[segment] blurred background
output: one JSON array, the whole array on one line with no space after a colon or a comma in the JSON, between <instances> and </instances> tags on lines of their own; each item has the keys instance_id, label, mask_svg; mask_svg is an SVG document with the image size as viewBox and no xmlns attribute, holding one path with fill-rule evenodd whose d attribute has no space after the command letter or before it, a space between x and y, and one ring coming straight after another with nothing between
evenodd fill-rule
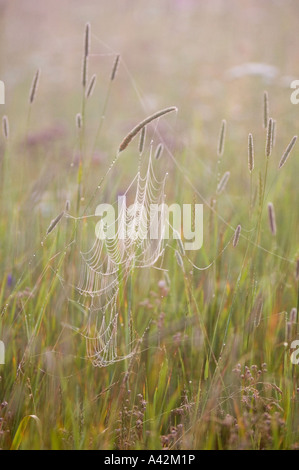
<instances>
[{"instance_id":1,"label":"blurred background","mask_svg":"<svg viewBox=\"0 0 299 470\"><path fill-rule=\"evenodd\" d=\"M26 106L27 92L36 69L41 67L42 73L39 94L39 106L34 115L39 125L50 126L58 122L68 128L80 103L79 95L84 25L90 21L92 28L92 56L90 62L90 74L96 73L98 77L93 110L96 115L106 90L115 54L121 53L122 62L110 109L117 109L106 131L110 136L119 131L125 120L132 121L144 115L141 105L141 97L148 112L173 103L179 107L179 121L183 131L181 139L191 139L190 130L195 120L206 126L205 131L215 133L221 116L234 123L241 120L260 119L255 105L260 103L263 88L271 88L270 98L278 118L290 113L289 86L291 79L299 77L298 53L299 49L298 23L299 4L294 0L242 0L209 0L122 0L104 1L54 0L48 3L35 0L0 0L0 77L6 82L7 91L5 112L20 112L21 106ZM260 64L251 67L247 63Z\"/></svg>"}]
</instances>

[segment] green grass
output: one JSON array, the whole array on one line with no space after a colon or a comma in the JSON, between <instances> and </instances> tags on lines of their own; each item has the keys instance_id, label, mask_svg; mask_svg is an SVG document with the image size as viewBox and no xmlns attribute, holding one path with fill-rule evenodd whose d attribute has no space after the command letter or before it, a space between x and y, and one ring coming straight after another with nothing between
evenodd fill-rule
<instances>
[{"instance_id":1,"label":"green grass","mask_svg":"<svg viewBox=\"0 0 299 470\"><path fill-rule=\"evenodd\" d=\"M70 95L68 113L74 117L66 126L40 133L39 119L44 112L39 101L39 90L29 112L26 102L29 91L28 83L21 83L20 102L6 110L10 121L10 138L1 140L0 253L0 338L6 345L6 364L0 367L0 448L7 449L288 449L298 448L298 367L290 362L290 344L297 334L297 324L288 325L290 310L299 305L299 286L295 276L298 247L298 150L296 145L285 166L278 172L279 159L295 132L293 108L288 116L282 97L277 98L275 86L270 86L270 116L277 120L278 133L272 155L265 158L266 131L263 127L263 83L253 77L241 86L237 98L250 104L242 122L229 118L231 107L227 103L227 133L223 155L218 162L217 141L222 115L207 125L198 113L170 115L149 126L143 160L148 158L151 140L166 143L163 155L154 165L160 179L168 171L167 203L204 203L204 243L201 251L182 254L183 267L176 262L176 241L169 241L162 262L156 263L167 271L130 266L125 275L119 272L118 319L118 347L120 354L128 352L132 337L136 345L133 356L103 368L94 367L87 355L84 333L89 313L79 302L74 287L80 276L79 250L90 248L94 240L94 219L88 217L100 202L113 202L128 186L138 170L138 138L134 139L109 170L114 155L126 132L152 112L130 110L127 116L119 98L128 85L121 81L127 66L123 59L113 83L108 73L96 87L94 95L86 100L80 85ZM253 132L255 167L250 176L247 159L247 137ZM266 206L271 201L275 205L277 234L272 236ZM70 202L69 218L65 215L46 237L51 220L64 210L67 198ZM176 92L165 85L164 105L176 105ZM217 194L218 178L229 170L230 177L224 192ZM183 121L190 127L188 145L183 145L179 135L185 133ZM238 223L242 226L239 244L233 248L232 240ZM75 117L80 108L84 127L76 130ZM198 270L192 266L204 267L212 263L208 269ZM141 97L133 103L140 109Z\"/></svg>"}]
</instances>

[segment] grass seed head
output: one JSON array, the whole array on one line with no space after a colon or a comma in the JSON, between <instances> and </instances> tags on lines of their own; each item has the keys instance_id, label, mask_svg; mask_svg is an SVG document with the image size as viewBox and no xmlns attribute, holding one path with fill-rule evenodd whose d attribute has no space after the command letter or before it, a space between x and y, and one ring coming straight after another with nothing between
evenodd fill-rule
<instances>
[{"instance_id":1,"label":"grass seed head","mask_svg":"<svg viewBox=\"0 0 299 470\"><path fill-rule=\"evenodd\" d=\"M90 96L92 96L95 86L96 80L96 75L94 74L91 79L89 84L87 88L86 96L87 100Z\"/></svg>"},{"instance_id":2,"label":"grass seed head","mask_svg":"<svg viewBox=\"0 0 299 470\"><path fill-rule=\"evenodd\" d=\"M230 172L228 171L224 173L224 174L220 180L220 181L217 187L217 191L216 191L218 195L222 193L225 189L230 176Z\"/></svg>"},{"instance_id":3,"label":"grass seed head","mask_svg":"<svg viewBox=\"0 0 299 470\"><path fill-rule=\"evenodd\" d=\"M265 154L268 159L271 155L272 151L272 137L273 125L273 121L271 117L268 122L267 131L266 143Z\"/></svg>"},{"instance_id":4,"label":"grass seed head","mask_svg":"<svg viewBox=\"0 0 299 470\"><path fill-rule=\"evenodd\" d=\"M35 74L32 84L30 94L29 101L31 105L34 102L36 95L39 82L40 74L40 69L38 69Z\"/></svg>"},{"instance_id":5,"label":"grass seed head","mask_svg":"<svg viewBox=\"0 0 299 470\"><path fill-rule=\"evenodd\" d=\"M115 79L119 63L120 57L120 55L117 55L115 60L111 75L111 81L113 81Z\"/></svg>"},{"instance_id":6,"label":"grass seed head","mask_svg":"<svg viewBox=\"0 0 299 470\"><path fill-rule=\"evenodd\" d=\"M297 310L296 308L292 308L291 312L290 313L290 321L292 324L296 323L297 319Z\"/></svg>"},{"instance_id":7,"label":"grass seed head","mask_svg":"<svg viewBox=\"0 0 299 470\"><path fill-rule=\"evenodd\" d=\"M254 168L254 152L253 137L251 133L248 136L248 163L249 171L252 172Z\"/></svg>"},{"instance_id":8,"label":"grass seed head","mask_svg":"<svg viewBox=\"0 0 299 470\"><path fill-rule=\"evenodd\" d=\"M226 120L222 120L219 137L218 141L218 145L217 154L219 158L223 155L224 151L225 140L226 132Z\"/></svg>"},{"instance_id":9,"label":"grass seed head","mask_svg":"<svg viewBox=\"0 0 299 470\"><path fill-rule=\"evenodd\" d=\"M87 23L85 27L84 47L84 53L85 57L87 57L89 56L90 48L90 32L91 26L90 28L90 23Z\"/></svg>"},{"instance_id":10,"label":"grass seed head","mask_svg":"<svg viewBox=\"0 0 299 470\"><path fill-rule=\"evenodd\" d=\"M177 111L177 107L170 107L165 109L164 109L155 113L142 121L133 128L126 136L121 143L118 151L119 153L126 149L129 144L133 139L142 129L145 126L154 120L159 118L166 114L171 113L169 112Z\"/></svg>"},{"instance_id":11,"label":"grass seed head","mask_svg":"<svg viewBox=\"0 0 299 470\"><path fill-rule=\"evenodd\" d=\"M146 136L146 126L144 126L141 131L140 135L139 146L139 154L142 155L144 148Z\"/></svg>"},{"instance_id":12,"label":"grass seed head","mask_svg":"<svg viewBox=\"0 0 299 470\"><path fill-rule=\"evenodd\" d=\"M161 156L163 152L164 148L164 147L162 143L159 143L156 149L155 154L155 159L158 160Z\"/></svg>"},{"instance_id":13,"label":"grass seed head","mask_svg":"<svg viewBox=\"0 0 299 470\"><path fill-rule=\"evenodd\" d=\"M268 211L270 228L272 235L275 236L277 231L276 222L275 212L274 207L272 202L269 202L268 205Z\"/></svg>"},{"instance_id":14,"label":"grass seed head","mask_svg":"<svg viewBox=\"0 0 299 470\"><path fill-rule=\"evenodd\" d=\"M296 142L297 138L297 136L294 136L288 145L284 153L281 158L279 165L279 169L282 168L282 167L286 162Z\"/></svg>"},{"instance_id":15,"label":"grass seed head","mask_svg":"<svg viewBox=\"0 0 299 470\"><path fill-rule=\"evenodd\" d=\"M7 116L5 116L7 115L3 116L2 122L3 126L3 135L5 139L8 139L9 137L9 122Z\"/></svg>"},{"instance_id":16,"label":"grass seed head","mask_svg":"<svg viewBox=\"0 0 299 470\"><path fill-rule=\"evenodd\" d=\"M76 118L76 125L79 130L82 128L82 115L79 113L77 113Z\"/></svg>"},{"instance_id":17,"label":"grass seed head","mask_svg":"<svg viewBox=\"0 0 299 470\"><path fill-rule=\"evenodd\" d=\"M241 225L238 225L235 231L233 241L233 247L236 247L238 244L241 232Z\"/></svg>"},{"instance_id":18,"label":"grass seed head","mask_svg":"<svg viewBox=\"0 0 299 470\"><path fill-rule=\"evenodd\" d=\"M60 213L56 218L52 220L48 228L46 233L47 235L51 233L58 223L59 223L65 212L64 211Z\"/></svg>"}]
</instances>

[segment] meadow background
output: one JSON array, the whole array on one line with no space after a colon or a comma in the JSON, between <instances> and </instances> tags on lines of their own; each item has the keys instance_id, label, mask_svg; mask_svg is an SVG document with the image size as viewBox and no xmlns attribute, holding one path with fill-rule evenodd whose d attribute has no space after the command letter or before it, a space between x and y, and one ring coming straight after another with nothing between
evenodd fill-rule
<instances>
[{"instance_id":1,"label":"meadow background","mask_svg":"<svg viewBox=\"0 0 299 470\"><path fill-rule=\"evenodd\" d=\"M0 137L0 338L6 345L6 365L0 365L0 448L11 449L298 449L298 367L290 362L290 343L297 335L297 317L289 313L298 306L298 283L295 264L299 256L298 233L298 190L299 152L296 145L285 166L278 171L279 160L292 137L298 134L299 107L290 103L290 81L299 78L299 4L294 0L259 1L213 0L122 0L104 1L54 0L50 2L0 0L0 78L6 84L6 103L0 110L9 119L9 138ZM144 156L148 155L150 142L163 142L166 149L156 167L159 176L168 171L167 201L181 203L204 202L204 246L199 252L188 254L194 264L201 267L215 261L209 270L197 271L184 254L177 264L175 242L171 243L162 263L168 274L152 269L130 272L129 280L121 286L118 340L120 350L125 352L132 330L140 342L132 358L99 369L86 357L86 343L80 334L87 320L87 313L77 305L72 287L79 275L78 253L82 244L89 246L94 233L81 218L74 240L74 219L64 216L49 235L45 235L51 221L65 209L67 199L71 203L68 212L73 218L86 209L87 203L111 163L124 136L134 125L155 111L171 105L177 106L178 114L166 116L148 128ZM94 202L108 202L124 191L138 170L138 141L137 137L122 154L98 192ZM95 90L85 106L83 153L85 157L78 210L78 178L82 149L75 118L83 106L81 76L85 23L91 23L91 46L88 75L97 74ZM264 187L266 130L263 126L263 96L266 89L269 96L269 116L276 120L276 136ZM251 187L247 153L248 133L253 133L255 161ZM224 152L219 164L217 150L220 125L224 118L227 124ZM275 206L277 235L270 232L267 209L268 201ZM30 87L37 68L42 70L34 102L29 106ZM225 190L217 196L217 179L227 170L231 174ZM243 227L239 243L233 248L232 239L238 223ZM111 82L111 72L117 53L121 58L115 79ZM247 63L262 63L249 73ZM250 212L250 191L255 205ZM94 139L101 121L99 139Z\"/></svg>"}]
</instances>

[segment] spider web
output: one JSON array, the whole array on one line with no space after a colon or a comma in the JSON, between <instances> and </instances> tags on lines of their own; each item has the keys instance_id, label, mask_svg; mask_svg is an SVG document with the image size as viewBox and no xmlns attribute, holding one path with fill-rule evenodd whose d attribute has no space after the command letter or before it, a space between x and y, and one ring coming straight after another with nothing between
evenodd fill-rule
<instances>
[{"instance_id":1,"label":"spider web","mask_svg":"<svg viewBox=\"0 0 299 470\"><path fill-rule=\"evenodd\" d=\"M135 185L134 203L130 206L123 205L116 219L117 225L115 237L102 239L96 236L92 247L87 251L80 251L80 278L75 286L77 301L88 315L88 320L83 334L86 340L87 354L95 366L104 367L133 356L138 340L134 338L128 346L130 350L126 355L118 355L118 334L120 291L120 281L125 285L132 270L136 268L146 268L155 266L158 261L162 256L164 251L165 215L163 211L165 195L165 185L167 173L160 182L154 172L151 152L150 152L145 176L142 176L140 166L137 174L124 195L128 196ZM156 218L152 217L153 204L163 207ZM124 237L121 221L125 222L126 236ZM157 234L156 238L151 237L152 230Z\"/></svg>"}]
</instances>

